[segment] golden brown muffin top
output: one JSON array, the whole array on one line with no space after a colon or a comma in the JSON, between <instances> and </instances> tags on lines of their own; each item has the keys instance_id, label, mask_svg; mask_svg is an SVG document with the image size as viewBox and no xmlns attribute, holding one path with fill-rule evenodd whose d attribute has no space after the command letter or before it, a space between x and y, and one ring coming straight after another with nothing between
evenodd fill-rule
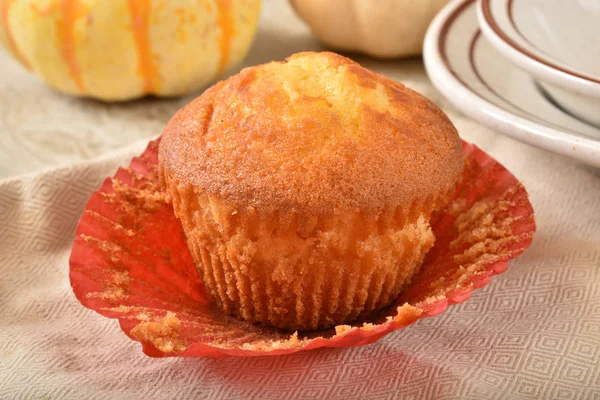
<instances>
[{"instance_id":1,"label":"golden brown muffin top","mask_svg":"<svg viewBox=\"0 0 600 400\"><path fill-rule=\"evenodd\" d=\"M160 146L160 164L169 178L237 205L255 207L258 211L292 210L324 214L336 210L378 211L391 207L409 207L413 202L443 195L450 191L459 178L462 168L461 142L455 128L443 112L424 97L400 84L361 67L356 63L335 53L306 53L294 54L284 62L274 62L244 69L238 74L212 87L177 113L166 127Z\"/></svg>"}]
</instances>

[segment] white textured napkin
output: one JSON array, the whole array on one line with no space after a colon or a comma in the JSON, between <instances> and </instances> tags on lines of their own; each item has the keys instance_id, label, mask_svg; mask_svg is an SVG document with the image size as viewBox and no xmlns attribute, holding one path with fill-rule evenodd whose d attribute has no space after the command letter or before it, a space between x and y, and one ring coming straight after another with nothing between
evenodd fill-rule
<instances>
[{"instance_id":1,"label":"white textured napkin","mask_svg":"<svg viewBox=\"0 0 600 400\"><path fill-rule=\"evenodd\" d=\"M105 159L11 180L0 182L0 398L133 398L154 399L177 398L418 398L528 398L596 399L600 393L600 172L497 135L453 113L451 117L464 138L481 146L523 180L535 208L538 230L532 246L486 288L476 291L472 298L439 316L420 321L367 347L317 350L284 357L237 358L217 360L199 359L151 359L142 354L140 345L126 337L115 322L82 307L72 294L68 279L68 259L76 225L88 197L114 169L142 150L143 142Z\"/></svg>"}]
</instances>

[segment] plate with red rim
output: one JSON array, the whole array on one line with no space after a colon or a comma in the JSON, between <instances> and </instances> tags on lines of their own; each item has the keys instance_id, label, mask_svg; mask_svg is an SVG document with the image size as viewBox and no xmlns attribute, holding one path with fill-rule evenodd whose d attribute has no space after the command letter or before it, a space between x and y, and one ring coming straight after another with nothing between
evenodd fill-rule
<instances>
[{"instance_id":1,"label":"plate with red rim","mask_svg":"<svg viewBox=\"0 0 600 400\"><path fill-rule=\"evenodd\" d=\"M453 0L436 17L428 29L424 46L424 59L427 72L433 84L450 102L467 115L493 129L522 142L572 158L593 166L600 167L600 129L573 116L554 102L534 77L516 66L493 46L482 33L477 18L477 0Z\"/></svg>"}]
</instances>

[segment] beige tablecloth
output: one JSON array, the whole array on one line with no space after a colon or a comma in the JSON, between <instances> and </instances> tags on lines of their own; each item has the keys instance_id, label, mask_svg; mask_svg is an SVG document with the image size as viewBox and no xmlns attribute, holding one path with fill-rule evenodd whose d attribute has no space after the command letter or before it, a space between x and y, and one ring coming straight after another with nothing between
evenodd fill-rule
<instances>
[{"instance_id":1,"label":"beige tablecloth","mask_svg":"<svg viewBox=\"0 0 600 400\"><path fill-rule=\"evenodd\" d=\"M77 100L52 92L0 53L0 176L7 176L94 157L113 149L122 148L99 159L0 181L0 399L25 398L77 399L82 398L156 399L177 398L392 398L425 399L437 398L600 399L600 171L545 152L496 134L461 116L443 101L427 80L420 61L382 62L358 58L363 65L402 81L444 106L464 138L477 144L508 167L528 188L537 215L538 233L531 248L487 287L474 293L472 298L435 318L426 319L362 348L318 350L291 356L244 359L151 359L143 355L139 344L126 338L116 323L80 306L69 288L68 258L76 224L88 197L106 177L144 147L147 138L158 135L171 114L190 98L171 100L145 100L116 106ZM266 1L258 39L246 63L251 64L282 58L296 51L319 48L304 25L295 18L284 1Z\"/></svg>"}]
</instances>

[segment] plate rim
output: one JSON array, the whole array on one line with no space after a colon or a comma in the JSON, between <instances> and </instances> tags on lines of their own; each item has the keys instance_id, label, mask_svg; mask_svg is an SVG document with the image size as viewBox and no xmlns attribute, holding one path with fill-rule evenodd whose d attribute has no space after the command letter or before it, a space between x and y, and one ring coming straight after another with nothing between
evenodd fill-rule
<instances>
[{"instance_id":1,"label":"plate rim","mask_svg":"<svg viewBox=\"0 0 600 400\"><path fill-rule=\"evenodd\" d=\"M434 86L456 107L470 117L493 129L521 142L581 161L589 165L600 167L600 140L582 137L569 132L556 129L541 125L528 119L514 114L490 102L475 92L464 82L460 79L448 64L444 52L443 41L452 27L453 22L467 9L477 5L475 0L453 0L435 17L428 29L424 42L423 58L427 73Z\"/></svg>"},{"instance_id":2,"label":"plate rim","mask_svg":"<svg viewBox=\"0 0 600 400\"><path fill-rule=\"evenodd\" d=\"M477 4L477 17L481 31L493 46L502 54L523 69L542 80L567 90L573 91L580 94L600 99L600 80L586 74L556 64L552 61L545 58L540 54L535 53L515 41L495 19L491 10L492 1L505 1L508 7L512 0L479 0Z\"/></svg>"}]
</instances>

